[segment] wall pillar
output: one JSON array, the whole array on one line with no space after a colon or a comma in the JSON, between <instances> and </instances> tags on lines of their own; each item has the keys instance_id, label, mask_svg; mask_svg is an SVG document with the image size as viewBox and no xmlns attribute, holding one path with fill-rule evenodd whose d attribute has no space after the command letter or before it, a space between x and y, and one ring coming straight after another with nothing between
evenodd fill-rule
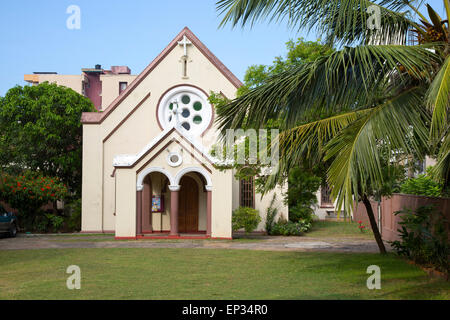
<instances>
[{"instance_id":1,"label":"wall pillar","mask_svg":"<svg viewBox=\"0 0 450 320\"><path fill-rule=\"evenodd\" d=\"M138 190L136 194L136 198L137 206L136 211L137 215L136 220L136 236L141 235L142 233L142 200L143 194L142 190Z\"/></svg>"},{"instance_id":2,"label":"wall pillar","mask_svg":"<svg viewBox=\"0 0 450 320\"><path fill-rule=\"evenodd\" d=\"M174 236L178 236L179 235L178 230L178 220L179 194L180 186L169 186L171 197L170 218L170 224L171 228L170 231L170 235Z\"/></svg>"},{"instance_id":3,"label":"wall pillar","mask_svg":"<svg viewBox=\"0 0 450 320\"><path fill-rule=\"evenodd\" d=\"M211 190L207 190L207 203L206 207L207 211L207 219L206 234L207 236L211 236L212 215L212 192Z\"/></svg>"}]
</instances>

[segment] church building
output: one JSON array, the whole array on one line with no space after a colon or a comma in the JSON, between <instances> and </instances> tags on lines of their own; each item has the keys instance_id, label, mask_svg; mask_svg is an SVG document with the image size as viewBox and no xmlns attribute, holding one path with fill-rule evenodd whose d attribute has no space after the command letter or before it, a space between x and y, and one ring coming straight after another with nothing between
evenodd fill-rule
<instances>
[{"instance_id":1,"label":"church building","mask_svg":"<svg viewBox=\"0 0 450 320\"><path fill-rule=\"evenodd\" d=\"M242 84L230 71L188 28L184 28L154 60L137 76L131 81L109 105L98 108L102 112L82 113L83 133L82 225L82 232L112 232L120 239L158 238L162 237L179 238L221 238L228 239L232 237L232 211L240 206L248 206L259 210L262 220L257 230L263 231L266 212L275 192L279 216L288 219L288 209L283 203L283 189L278 188L263 197L255 192L253 181L237 180L232 170L219 170L215 158L210 155L211 147L217 142L218 132L214 121L216 116L214 106L209 103L208 97L211 92L220 93L230 99L234 98L237 90ZM132 77L126 68L124 78ZM97 70L87 70L93 74Z\"/></svg>"}]
</instances>

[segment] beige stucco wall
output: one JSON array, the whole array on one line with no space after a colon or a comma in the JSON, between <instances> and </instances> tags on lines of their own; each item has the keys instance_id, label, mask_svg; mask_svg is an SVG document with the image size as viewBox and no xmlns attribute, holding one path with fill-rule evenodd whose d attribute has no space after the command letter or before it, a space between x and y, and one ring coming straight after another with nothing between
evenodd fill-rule
<instances>
[{"instance_id":1,"label":"beige stucco wall","mask_svg":"<svg viewBox=\"0 0 450 320\"><path fill-rule=\"evenodd\" d=\"M102 90L101 94L102 98L102 109L107 108L119 95L119 82L127 82L128 86L137 76L136 75L120 74L106 74L104 75L100 75L100 80L102 84ZM40 83L47 82L51 83L55 83L58 85L68 87L81 94L82 94L82 82L85 75L71 75L49 74L38 74L35 75Z\"/></svg>"},{"instance_id":2,"label":"beige stucco wall","mask_svg":"<svg viewBox=\"0 0 450 320\"><path fill-rule=\"evenodd\" d=\"M116 74L108 74L99 76L102 83L102 109L107 108L114 100L119 94L119 82L127 82L128 86L137 76L136 75Z\"/></svg>"},{"instance_id":3,"label":"beige stucco wall","mask_svg":"<svg viewBox=\"0 0 450 320\"><path fill-rule=\"evenodd\" d=\"M261 198L261 194L255 193L255 207L259 212L261 217L261 221L257 229L259 231L265 231L266 211L268 207L269 207L274 195L276 195L276 200L275 198L274 206L278 211L275 221L281 218L288 220L288 207L284 204L283 199L283 195L285 191L285 187L277 186L275 189L269 192L262 197Z\"/></svg>"},{"instance_id":4,"label":"beige stucco wall","mask_svg":"<svg viewBox=\"0 0 450 320\"><path fill-rule=\"evenodd\" d=\"M267 193L263 196L257 192L255 195L255 207L259 212L261 219L260 223L255 231L265 231L265 225L267 209L269 207L275 193L276 199L274 203L274 207L278 209L278 213L274 221L276 221L281 218L288 220L288 206L284 204L283 200L285 196L283 196L286 191L286 186L277 186L275 189ZM233 211L239 207L239 195L240 191L239 182L234 176L235 171L233 174L233 196L232 205Z\"/></svg>"},{"instance_id":5,"label":"beige stucco wall","mask_svg":"<svg viewBox=\"0 0 450 320\"><path fill-rule=\"evenodd\" d=\"M116 237L132 237L136 236L136 172L132 169L122 169L117 171L116 175L117 179L116 215L116 222L115 233ZM83 211L83 216L85 215Z\"/></svg>"},{"instance_id":6,"label":"beige stucco wall","mask_svg":"<svg viewBox=\"0 0 450 320\"><path fill-rule=\"evenodd\" d=\"M100 127L96 125L83 125L83 137L82 188L82 231L103 231L109 229L104 229L103 224L102 209L103 203L102 198L103 194L102 185L102 176L103 164L101 160L102 158L102 145L101 140L97 138L99 135ZM114 208L114 204L112 204L112 208Z\"/></svg>"},{"instance_id":7,"label":"beige stucco wall","mask_svg":"<svg viewBox=\"0 0 450 320\"><path fill-rule=\"evenodd\" d=\"M437 160L428 156L426 156L425 161L425 168L429 168L428 167L436 165Z\"/></svg>"},{"instance_id":8,"label":"beige stucco wall","mask_svg":"<svg viewBox=\"0 0 450 320\"><path fill-rule=\"evenodd\" d=\"M42 83L44 82L55 83L58 85L67 87L72 89L77 92L77 93L82 94L82 76L80 75L68 75L48 74L39 74L39 82Z\"/></svg>"},{"instance_id":9,"label":"beige stucco wall","mask_svg":"<svg viewBox=\"0 0 450 320\"><path fill-rule=\"evenodd\" d=\"M319 189L316 193L317 201L317 205L313 207L315 216L320 220L323 220L330 216L330 214L332 218L337 212L335 214L336 201L335 201L333 206L331 207L322 207L321 204L321 188L319 188Z\"/></svg>"}]
</instances>

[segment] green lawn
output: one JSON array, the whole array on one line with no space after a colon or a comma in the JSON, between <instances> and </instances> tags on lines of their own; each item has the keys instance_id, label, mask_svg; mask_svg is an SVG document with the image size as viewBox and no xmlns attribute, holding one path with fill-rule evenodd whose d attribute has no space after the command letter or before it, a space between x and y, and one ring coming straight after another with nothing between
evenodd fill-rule
<instances>
[{"instance_id":1,"label":"green lawn","mask_svg":"<svg viewBox=\"0 0 450 320\"><path fill-rule=\"evenodd\" d=\"M0 299L450 299L450 284L440 279L431 279L420 269L393 255L308 252L279 252L211 249L49 249L45 250L28 250L0 251ZM380 266L382 274L382 290L368 290L366 286L366 267L374 264ZM68 290L65 285L68 275L64 272L69 265L80 265L82 276L81 290Z\"/></svg>"},{"instance_id":2,"label":"green lawn","mask_svg":"<svg viewBox=\"0 0 450 320\"><path fill-rule=\"evenodd\" d=\"M304 234L304 236L309 237L322 238L320 237L349 238L356 238L373 239L373 234L369 226L366 225L366 230L363 232L360 231L358 223L354 222L346 221L326 221L320 221L315 221L314 220L312 230Z\"/></svg>"}]
</instances>

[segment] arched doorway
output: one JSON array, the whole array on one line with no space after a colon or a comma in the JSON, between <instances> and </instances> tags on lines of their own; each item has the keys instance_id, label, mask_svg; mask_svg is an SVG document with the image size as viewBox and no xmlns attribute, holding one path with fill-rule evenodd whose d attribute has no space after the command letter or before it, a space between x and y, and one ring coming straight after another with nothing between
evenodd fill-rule
<instances>
[{"instance_id":1,"label":"arched doorway","mask_svg":"<svg viewBox=\"0 0 450 320\"><path fill-rule=\"evenodd\" d=\"M136 234L140 236L151 233L169 232L170 228L170 214L171 194L168 187L172 180L172 177L164 170L160 168L150 168L142 171L138 176L137 182L136 217Z\"/></svg>"},{"instance_id":2,"label":"arched doorway","mask_svg":"<svg viewBox=\"0 0 450 320\"><path fill-rule=\"evenodd\" d=\"M152 172L145 177L143 181L141 223L141 233L165 232L170 229L170 220L169 216L170 206L170 193L168 189L169 180L166 176L159 172ZM154 199L159 205L160 209L158 211L153 204Z\"/></svg>"},{"instance_id":3,"label":"arched doorway","mask_svg":"<svg viewBox=\"0 0 450 320\"><path fill-rule=\"evenodd\" d=\"M199 218L199 194L198 185L196 181L191 177L187 176L183 176L180 181L179 207L178 210L178 229L180 233L198 232Z\"/></svg>"}]
</instances>

